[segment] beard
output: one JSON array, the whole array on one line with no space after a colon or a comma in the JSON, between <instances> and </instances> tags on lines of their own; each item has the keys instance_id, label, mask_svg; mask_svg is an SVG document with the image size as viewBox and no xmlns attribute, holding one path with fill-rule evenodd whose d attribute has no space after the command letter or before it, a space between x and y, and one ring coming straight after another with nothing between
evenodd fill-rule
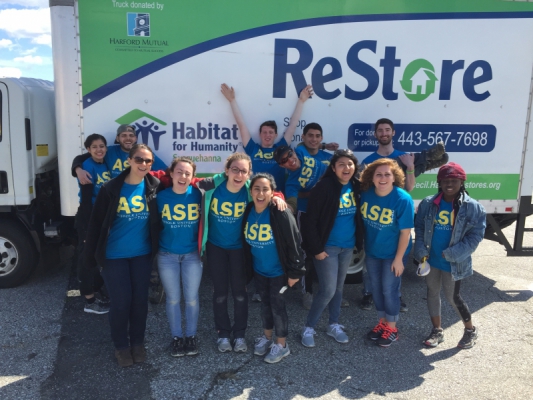
<instances>
[{"instance_id":1,"label":"beard","mask_svg":"<svg viewBox=\"0 0 533 400\"><path fill-rule=\"evenodd\" d=\"M381 137L377 139L380 144L383 145L387 145L391 143L392 141L392 136L388 137Z\"/></svg>"}]
</instances>

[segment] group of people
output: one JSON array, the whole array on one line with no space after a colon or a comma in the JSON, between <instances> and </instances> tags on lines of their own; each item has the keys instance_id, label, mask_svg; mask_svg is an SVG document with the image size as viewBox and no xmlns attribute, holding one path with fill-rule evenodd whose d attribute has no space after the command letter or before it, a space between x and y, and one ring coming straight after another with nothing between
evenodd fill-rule
<instances>
[{"instance_id":1,"label":"group of people","mask_svg":"<svg viewBox=\"0 0 533 400\"><path fill-rule=\"evenodd\" d=\"M339 149L337 143L324 145L320 124L307 124L303 133L303 146L289 147L305 102L313 93L310 86L303 89L284 137L277 143L277 124L267 120L259 129L260 144L252 139L236 102L234 89L222 84L221 92L229 102L238 126L245 152L231 154L225 162L224 171L209 178L196 178L196 164L188 157L175 157L168 169L146 144L137 144L134 126L122 125L118 128L115 145L107 146L105 138L97 134L89 135L84 143L89 153L75 158L72 169L80 184L80 206L77 218L80 248L80 292L86 298L85 311L100 314L108 312L115 355L120 366L125 367L147 360L144 339L148 307L148 290L152 268L156 264L166 295L166 311L171 333L171 355L177 357L198 354L197 327L200 309L198 294L203 271L202 257L205 253L213 285L212 308L219 352L247 352L246 332L248 316L247 283L254 279L256 299L261 302L262 333L254 342L253 351L269 363L277 363L291 353L287 341L289 323L283 292L301 281L305 306L309 310L302 328L301 343L306 347L315 347L315 328L326 307L329 314L327 334L340 343L347 343L349 338L340 320L344 281L355 250L364 250L368 285L364 295L371 294L379 321L366 337L385 348L398 339L401 277L412 245L411 230L415 227L414 259L419 262L428 286L428 307L433 328L423 344L432 348L444 340L440 313L440 289L455 308L465 325L465 332L458 346L466 349L474 345L477 335L469 310L460 293L460 280L472 274L472 254L484 236L485 209L465 192L466 173L458 164L449 163L443 145L419 155L385 153L391 149L394 126L391 120L377 120L375 134L380 146L374 160L360 164L351 150ZM438 193L421 201L415 220L414 202L404 188L413 188L415 175L440 164ZM227 310L230 287L233 300L233 323ZM185 305L185 333L182 327L181 301L182 289ZM95 295L104 283L110 301ZM312 288L316 277L319 291L313 295Z\"/></svg>"}]
</instances>

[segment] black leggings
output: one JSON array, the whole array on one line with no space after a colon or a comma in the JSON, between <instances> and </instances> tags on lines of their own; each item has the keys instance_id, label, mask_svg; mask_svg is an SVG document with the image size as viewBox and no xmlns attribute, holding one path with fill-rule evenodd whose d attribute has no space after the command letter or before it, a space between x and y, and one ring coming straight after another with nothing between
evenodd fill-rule
<instances>
[{"instance_id":1,"label":"black leggings","mask_svg":"<svg viewBox=\"0 0 533 400\"><path fill-rule=\"evenodd\" d=\"M264 330L272 330L274 327L277 338L285 338L288 334L288 317L285 304L284 295L279 293L280 289L287 284L287 279L285 275L277 277L271 278L266 277L256 273L254 275L257 287L262 299L261 311L262 325Z\"/></svg>"},{"instance_id":2,"label":"black leggings","mask_svg":"<svg viewBox=\"0 0 533 400\"><path fill-rule=\"evenodd\" d=\"M244 338L247 325L248 313L248 297L246 291L246 276L244 262L244 254L243 249L224 249L213 244L207 241L207 260L214 286L213 299L213 308L215 323L219 338L230 338L231 332L233 332L233 338ZM232 327L228 310L227 302L229 291L230 286L234 305L234 323Z\"/></svg>"},{"instance_id":3,"label":"black leggings","mask_svg":"<svg viewBox=\"0 0 533 400\"><path fill-rule=\"evenodd\" d=\"M427 291L427 300L429 313L431 317L440 317L441 313L441 303L440 294L441 286L447 300L453 307L463 322L469 322L471 319L471 314L467 304L465 303L460 294L461 280L453 281L452 274L433 267L430 272L426 277Z\"/></svg>"}]
</instances>

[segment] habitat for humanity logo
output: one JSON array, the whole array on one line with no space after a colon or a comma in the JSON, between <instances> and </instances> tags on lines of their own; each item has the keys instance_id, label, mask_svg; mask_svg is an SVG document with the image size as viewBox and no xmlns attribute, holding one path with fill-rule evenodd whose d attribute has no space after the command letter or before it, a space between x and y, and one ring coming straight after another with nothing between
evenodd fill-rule
<instances>
[{"instance_id":1,"label":"habitat for humanity logo","mask_svg":"<svg viewBox=\"0 0 533 400\"><path fill-rule=\"evenodd\" d=\"M150 37L150 14L146 13L127 13L127 26L128 36L135 36Z\"/></svg>"},{"instance_id":2,"label":"habitat for humanity logo","mask_svg":"<svg viewBox=\"0 0 533 400\"><path fill-rule=\"evenodd\" d=\"M424 59L417 59L408 64L404 71L403 77L400 83L406 97L411 100L416 102L423 101L435 92L435 83L438 79L435 74L435 69L431 63Z\"/></svg>"},{"instance_id":3,"label":"habitat for humanity logo","mask_svg":"<svg viewBox=\"0 0 533 400\"><path fill-rule=\"evenodd\" d=\"M143 143L148 145L150 135L152 138L154 150L159 150L159 137L167 132L162 130L162 126L166 126L167 123L139 109L134 109L116 120L117 124L123 124L134 125L136 128L136 134L139 141L139 134Z\"/></svg>"}]
</instances>

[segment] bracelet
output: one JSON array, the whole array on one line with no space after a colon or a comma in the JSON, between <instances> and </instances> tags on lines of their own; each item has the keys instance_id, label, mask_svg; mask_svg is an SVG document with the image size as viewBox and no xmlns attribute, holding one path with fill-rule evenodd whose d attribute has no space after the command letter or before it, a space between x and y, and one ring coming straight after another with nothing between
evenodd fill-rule
<instances>
[{"instance_id":1,"label":"bracelet","mask_svg":"<svg viewBox=\"0 0 533 400\"><path fill-rule=\"evenodd\" d=\"M414 170L412 171L406 170L406 173L409 174L414 174Z\"/></svg>"}]
</instances>

